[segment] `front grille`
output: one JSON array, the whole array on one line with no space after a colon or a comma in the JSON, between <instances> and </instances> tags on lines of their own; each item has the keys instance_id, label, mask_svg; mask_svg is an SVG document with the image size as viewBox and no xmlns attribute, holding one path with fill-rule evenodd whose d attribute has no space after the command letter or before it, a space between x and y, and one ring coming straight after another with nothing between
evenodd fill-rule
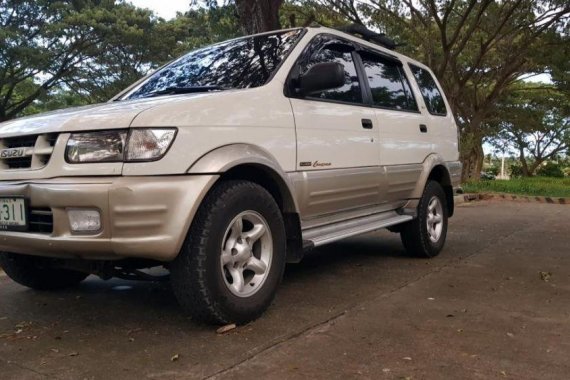
<instances>
[{"instance_id":1,"label":"front grille","mask_svg":"<svg viewBox=\"0 0 570 380\"><path fill-rule=\"evenodd\" d=\"M47 165L50 159L58 138L58 133L50 133L52 134L32 135L4 138L0 138L0 170L24 170L28 169L35 170L41 169Z\"/></svg>"},{"instance_id":2,"label":"front grille","mask_svg":"<svg viewBox=\"0 0 570 380\"><path fill-rule=\"evenodd\" d=\"M29 216L29 232L36 233L40 233L51 234L53 231L53 214L50 208L39 208L37 209L31 209Z\"/></svg>"},{"instance_id":3,"label":"front grille","mask_svg":"<svg viewBox=\"0 0 570 380\"><path fill-rule=\"evenodd\" d=\"M31 156L29 157L25 157L9 159L4 160L4 164L5 164L7 169L23 169L30 168L32 163L32 158Z\"/></svg>"},{"instance_id":4,"label":"front grille","mask_svg":"<svg viewBox=\"0 0 570 380\"><path fill-rule=\"evenodd\" d=\"M22 136L2 139L2 141L4 148L12 148L33 147L35 144L38 136L36 135L31 135L27 136Z\"/></svg>"}]
</instances>

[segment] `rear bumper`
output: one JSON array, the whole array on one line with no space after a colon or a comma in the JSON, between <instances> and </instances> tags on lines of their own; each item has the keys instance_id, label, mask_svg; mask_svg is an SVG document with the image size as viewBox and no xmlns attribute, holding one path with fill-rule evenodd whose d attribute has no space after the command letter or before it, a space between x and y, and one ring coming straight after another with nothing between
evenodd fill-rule
<instances>
[{"instance_id":1,"label":"rear bumper","mask_svg":"<svg viewBox=\"0 0 570 380\"><path fill-rule=\"evenodd\" d=\"M194 175L188 176L70 178L35 181L0 182L0 196L23 196L28 199L29 208L51 209L53 216L53 233L14 232L0 231L0 251L64 258L100 259L105 260L133 257L169 261L173 260L179 252L193 217L206 193L219 176L213 175ZM73 208L85 208L98 209L101 214L102 229L95 235L78 235L71 232L66 210Z\"/></svg>"}]
</instances>

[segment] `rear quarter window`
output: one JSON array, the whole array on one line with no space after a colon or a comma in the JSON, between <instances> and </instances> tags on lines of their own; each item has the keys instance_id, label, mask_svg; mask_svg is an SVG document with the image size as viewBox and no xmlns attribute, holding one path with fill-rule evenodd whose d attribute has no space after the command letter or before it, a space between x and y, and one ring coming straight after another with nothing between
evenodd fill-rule
<instances>
[{"instance_id":1,"label":"rear quarter window","mask_svg":"<svg viewBox=\"0 0 570 380\"><path fill-rule=\"evenodd\" d=\"M380 56L373 53L365 52L360 53L365 72L369 85L374 105L379 107L397 110L417 111L417 105L412 93L407 79L403 71L401 64L384 59Z\"/></svg>"},{"instance_id":2,"label":"rear quarter window","mask_svg":"<svg viewBox=\"0 0 570 380\"><path fill-rule=\"evenodd\" d=\"M410 68L419 87L428 110L432 115L445 116L447 115L447 111L443 97L441 92L437 85L435 80L429 71L414 65L410 64Z\"/></svg>"}]
</instances>

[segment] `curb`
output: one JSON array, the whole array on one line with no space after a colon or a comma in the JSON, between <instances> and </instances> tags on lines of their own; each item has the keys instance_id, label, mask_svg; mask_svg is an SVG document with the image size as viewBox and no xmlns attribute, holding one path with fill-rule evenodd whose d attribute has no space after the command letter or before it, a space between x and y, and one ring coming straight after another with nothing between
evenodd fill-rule
<instances>
[{"instance_id":1,"label":"curb","mask_svg":"<svg viewBox=\"0 0 570 380\"><path fill-rule=\"evenodd\" d=\"M463 194L455 195L454 198L454 202L455 204L459 204L480 200L482 200L481 195L481 194L470 193L468 194Z\"/></svg>"},{"instance_id":2,"label":"curb","mask_svg":"<svg viewBox=\"0 0 570 380\"><path fill-rule=\"evenodd\" d=\"M538 203L556 204L565 205L570 205L570 198L558 197L531 196L519 195L504 193L473 193L469 194L457 195L454 198L455 203L462 203L481 200L488 200L493 199L519 201Z\"/></svg>"}]
</instances>

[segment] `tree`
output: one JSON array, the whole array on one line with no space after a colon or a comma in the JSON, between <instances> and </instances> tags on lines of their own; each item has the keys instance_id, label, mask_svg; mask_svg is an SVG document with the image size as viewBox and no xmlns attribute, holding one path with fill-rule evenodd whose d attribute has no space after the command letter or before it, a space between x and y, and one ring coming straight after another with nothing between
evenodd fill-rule
<instances>
[{"instance_id":1,"label":"tree","mask_svg":"<svg viewBox=\"0 0 570 380\"><path fill-rule=\"evenodd\" d=\"M184 53L207 45L234 38L239 37L242 33L238 19L236 15L236 9L233 3L223 5L219 6L216 0L215 2L195 5L190 10L170 21L168 27L177 30L181 33L186 33L185 37L180 39L173 55L177 56Z\"/></svg>"},{"instance_id":2,"label":"tree","mask_svg":"<svg viewBox=\"0 0 570 380\"><path fill-rule=\"evenodd\" d=\"M168 35L164 21L156 18L150 11L136 8L130 4L111 0L0 0L0 122L20 115L38 99L55 89L64 87L91 102L106 100L121 88L134 81L159 62L169 59L180 36Z\"/></svg>"},{"instance_id":3,"label":"tree","mask_svg":"<svg viewBox=\"0 0 570 380\"><path fill-rule=\"evenodd\" d=\"M284 0L235 0L235 3L239 21L245 34L252 34L279 29L281 28L279 16L279 10Z\"/></svg>"},{"instance_id":4,"label":"tree","mask_svg":"<svg viewBox=\"0 0 570 380\"><path fill-rule=\"evenodd\" d=\"M417 0L370 0L366 2L351 0L311 0L318 6L327 6L345 17L347 21L368 24L381 30L405 44L401 50L429 65L440 80L460 125L462 133L461 158L464 166L463 179L477 179L483 163L482 140L490 133L485 122L502 96L506 95L520 76L526 73L545 72L546 66L543 57L567 44L562 32L567 25L570 12L570 4L566 1L541 1L519 0L498 2L491 0Z\"/></svg>"},{"instance_id":5,"label":"tree","mask_svg":"<svg viewBox=\"0 0 570 380\"><path fill-rule=\"evenodd\" d=\"M516 151L521 167L521 175L526 176L532 176L543 163L556 158L560 155L569 153L570 145L570 98L552 86L542 86L538 88L533 84L526 84L520 83L512 93L497 105L495 113L489 122L499 132L489 140L497 147Z\"/></svg>"},{"instance_id":6,"label":"tree","mask_svg":"<svg viewBox=\"0 0 570 380\"><path fill-rule=\"evenodd\" d=\"M129 4L119 3L103 11L97 10L104 17L93 26L93 30L98 32L100 40L94 47L93 52L97 54L87 56L85 60L75 68L74 74L62 80L64 85L86 98L89 103L106 101L125 88L143 76L150 70L177 56L180 42L188 38L189 32L188 28L182 28L173 21L165 21L155 16L151 11L135 7ZM84 12L85 17L89 17L90 12Z\"/></svg>"}]
</instances>

